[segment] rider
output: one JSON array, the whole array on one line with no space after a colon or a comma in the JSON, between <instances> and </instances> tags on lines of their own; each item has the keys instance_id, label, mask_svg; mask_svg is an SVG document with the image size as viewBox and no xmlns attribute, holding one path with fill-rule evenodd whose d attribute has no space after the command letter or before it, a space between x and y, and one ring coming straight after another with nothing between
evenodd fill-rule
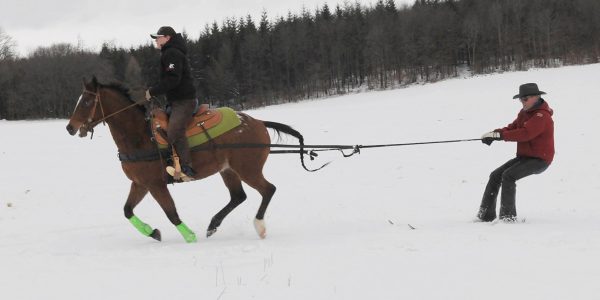
<instances>
[{"instance_id":1,"label":"rider","mask_svg":"<svg viewBox=\"0 0 600 300\"><path fill-rule=\"evenodd\" d=\"M197 104L196 95L196 91L192 80L189 61L186 55L187 49L185 42L181 34L176 32L171 26L164 26L159 28L156 34L149 35L155 40L156 46L161 51L160 78L160 82L146 91L146 99L149 100L154 96L166 94L167 100L171 110L167 132L168 142L173 145L180 159L181 167L182 172L189 177L193 177L197 174L192 167L192 164L188 141L185 132L187 124L191 121L195 109Z\"/></svg>"}]
</instances>

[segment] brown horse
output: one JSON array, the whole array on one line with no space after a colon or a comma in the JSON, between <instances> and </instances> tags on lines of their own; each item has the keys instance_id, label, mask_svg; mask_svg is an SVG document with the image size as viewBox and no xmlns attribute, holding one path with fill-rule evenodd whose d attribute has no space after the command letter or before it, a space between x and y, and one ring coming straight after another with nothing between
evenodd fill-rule
<instances>
[{"instance_id":1,"label":"brown horse","mask_svg":"<svg viewBox=\"0 0 600 300\"><path fill-rule=\"evenodd\" d=\"M161 241L160 231L143 222L132 212L149 191L187 242L196 242L196 236L179 218L173 199L167 187L170 178L165 171L165 159L152 138L146 116L146 108L132 101L127 89L117 84L102 85L95 77L89 82L83 81L83 92L80 96L72 116L66 129L72 136L79 131L81 137L86 136L88 131L93 133L93 127L104 120L107 124L118 149L123 171L131 181L131 188L124 207L125 217L143 234ZM227 205L213 216L207 230L207 238L215 233L226 216L247 198L242 185L242 181L258 191L263 198L254 221L255 228L260 238L265 238L266 232L264 221L265 212L275 191L276 187L264 178L262 171L270 151L269 147L227 148L216 147L209 151L192 151L192 160L197 172L196 181L219 172L230 193L231 199ZM287 125L255 119L241 112L236 112L242 123L239 127L211 140L214 145L225 144L270 144L270 137L266 127L297 137L303 146L303 136Z\"/></svg>"}]
</instances>

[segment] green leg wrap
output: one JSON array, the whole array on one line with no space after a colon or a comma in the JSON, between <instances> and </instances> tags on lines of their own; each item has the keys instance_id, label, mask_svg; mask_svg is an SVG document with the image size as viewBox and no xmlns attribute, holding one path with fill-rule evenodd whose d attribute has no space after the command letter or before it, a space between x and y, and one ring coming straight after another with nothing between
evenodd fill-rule
<instances>
[{"instance_id":1,"label":"green leg wrap","mask_svg":"<svg viewBox=\"0 0 600 300\"><path fill-rule=\"evenodd\" d=\"M141 233L146 236L150 236L152 234L153 230L149 225L141 221L138 217L134 215L129 220L134 227Z\"/></svg>"},{"instance_id":2,"label":"green leg wrap","mask_svg":"<svg viewBox=\"0 0 600 300\"><path fill-rule=\"evenodd\" d=\"M176 226L176 227L181 234L184 238L187 243L192 243L197 242L197 239L195 233L192 231L182 222L182 223Z\"/></svg>"}]
</instances>

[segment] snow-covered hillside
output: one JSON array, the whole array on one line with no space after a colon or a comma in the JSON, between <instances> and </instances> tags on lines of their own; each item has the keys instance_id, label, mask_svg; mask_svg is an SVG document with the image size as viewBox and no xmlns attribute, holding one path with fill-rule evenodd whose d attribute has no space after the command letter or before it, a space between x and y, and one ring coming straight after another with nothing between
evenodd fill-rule
<instances>
[{"instance_id":1,"label":"snow-covered hillside","mask_svg":"<svg viewBox=\"0 0 600 300\"><path fill-rule=\"evenodd\" d=\"M65 130L67 120L16 122L0 121L0 135L4 138L0 152L0 299L508 299L596 299L600 293L600 201L600 143L598 137L600 107L599 64L457 79L389 91L371 92L247 111L256 118L290 124L304 134L307 144L377 144L477 138L486 131L506 125L515 117L521 105L512 98L521 83L537 82L555 113L556 160L546 172L517 182L517 213L526 223L508 224L472 223L490 172L515 154L515 143L496 142L490 147L478 142L370 149L345 160L336 152L322 154L310 167L333 159L331 166L312 174L301 169L297 155L272 155L267 163L264 174L279 188L266 215L268 238L260 240L251 225L260 200L259 194L247 186L248 200L228 216L214 236L187 245L152 198L147 197L136 210L136 215L163 232L163 242L156 242L139 234L124 217L122 209L130 186L121 169L108 128L99 126L93 140L70 137ZM212 216L230 199L219 175L206 180L171 187L181 218L202 238ZM293 137L284 142L295 143Z\"/></svg>"}]
</instances>

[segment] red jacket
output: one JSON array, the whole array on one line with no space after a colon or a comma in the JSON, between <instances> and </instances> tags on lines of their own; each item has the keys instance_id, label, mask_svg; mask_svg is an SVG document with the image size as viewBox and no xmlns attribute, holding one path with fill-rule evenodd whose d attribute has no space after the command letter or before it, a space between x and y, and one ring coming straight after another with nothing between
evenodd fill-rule
<instances>
[{"instance_id":1,"label":"red jacket","mask_svg":"<svg viewBox=\"0 0 600 300\"><path fill-rule=\"evenodd\" d=\"M554 124L552 119L553 111L546 102L542 98L542 103L527 111L521 110L518 115L515 121L503 128L494 130L501 133L501 138L506 141L513 141L517 142L517 156L534 157L542 159L551 164L555 153L554 144Z\"/></svg>"}]
</instances>

